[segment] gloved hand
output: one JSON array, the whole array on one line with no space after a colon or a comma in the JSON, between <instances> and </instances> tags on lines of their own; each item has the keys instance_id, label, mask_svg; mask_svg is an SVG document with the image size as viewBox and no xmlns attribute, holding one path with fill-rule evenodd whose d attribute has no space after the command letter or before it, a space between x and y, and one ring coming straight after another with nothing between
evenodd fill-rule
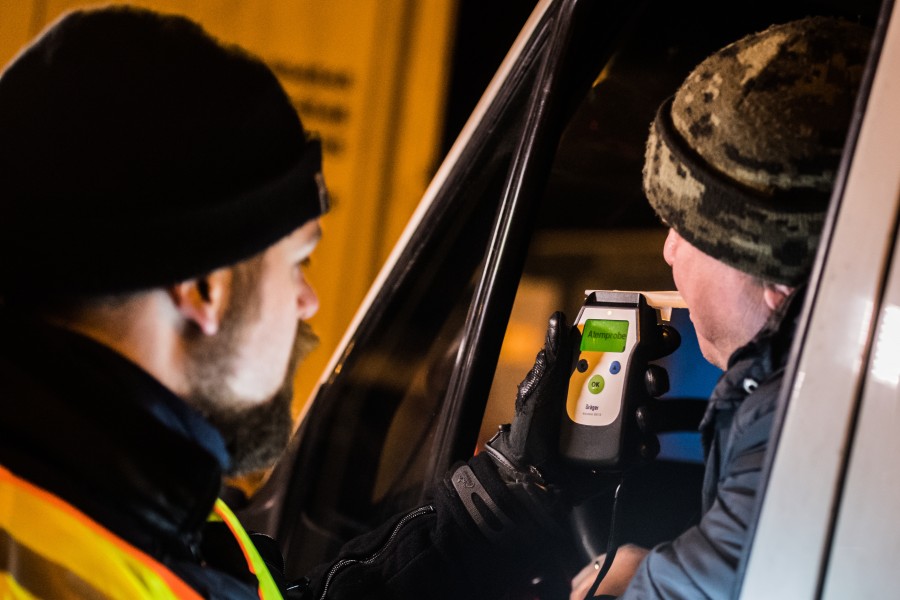
<instances>
[{"instance_id":1,"label":"gloved hand","mask_svg":"<svg viewBox=\"0 0 900 600\"><path fill-rule=\"evenodd\" d=\"M550 319L544 346L538 354L534 365L518 388L513 424L504 426L482 451L465 463L459 463L444 481L444 494L437 495L439 530L442 516L447 514L458 527L443 526L444 531L475 533L490 543L486 546L465 545L464 555L477 557L466 569L473 580L504 582L505 592L536 578L546 582L567 581L565 565L579 564L581 554L566 521L570 506L553 477L545 478L543 469L551 469L558 452L559 429L564 408L573 354L580 340L578 331L569 327L563 313L555 313Z\"/></svg>"},{"instance_id":2,"label":"gloved hand","mask_svg":"<svg viewBox=\"0 0 900 600\"><path fill-rule=\"evenodd\" d=\"M658 397L668 392L670 384L667 371L661 366L656 364L648 364L644 374L645 394L644 398L635 411L635 418L640 438L637 455L640 461L645 462L653 459L658 455L660 448L658 437L660 417L660 404ZM657 360L669 355L680 346L681 338L676 329L667 324L661 324L656 327L657 339L644 341L645 352L644 361Z\"/></svg>"},{"instance_id":3,"label":"gloved hand","mask_svg":"<svg viewBox=\"0 0 900 600\"><path fill-rule=\"evenodd\" d=\"M461 520L474 523L484 536L493 541L515 539L532 543L539 538L549 539L565 529L561 523L568 507L554 481L545 478L543 470L552 466L558 455L559 430L567 392L568 380L573 368L573 356L580 341L578 329L568 327L564 314L557 312L550 317L544 346L538 354L534 365L518 388L514 423L503 426L481 453L455 469L445 483L452 496L456 496L465 510L453 510Z\"/></svg>"},{"instance_id":4,"label":"gloved hand","mask_svg":"<svg viewBox=\"0 0 900 600\"><path fill-rule=\"evenodd\" d=\"M505 478L511 481L522 481L527 478L545 484L545 470L557 471L560 426L566 399L569 379L573 371L581 336L577 328L568 326L565 315L561 312L556 312L550 317L543 348L538 352L533 366L518 387L515 403L515 416L512 424L503 425L495 436L488 442L485 450L497 464Z\"/></svg>"}]
</instances>

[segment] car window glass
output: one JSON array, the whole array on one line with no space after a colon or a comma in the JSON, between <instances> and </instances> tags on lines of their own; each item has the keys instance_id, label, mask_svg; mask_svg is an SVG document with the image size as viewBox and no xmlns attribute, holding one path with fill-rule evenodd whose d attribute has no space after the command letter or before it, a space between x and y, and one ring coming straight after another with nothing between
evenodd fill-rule
<instances>
[{"instance_id":1,"label":"car window glass","mask_svg":"<svg viewBox=\"0 0 900 600\"><path fill-rule=\"evenodd\" d=\"M461 332L480 269L515 145L521 134L529 94L519 91L532 85L536 70L527 59L518 75L484 118L491 135L476 132L426 214L379 298L373 303L328 381L322 385L300 432L301 446L292 450L291 463L279 497L281 516L272 531L284 543L288 573L300 573L333 555L346 540L377 525L402 509L421 503L430 448ZM253 524L252 510L245 519Z\"/></svg>"}]
</instances>

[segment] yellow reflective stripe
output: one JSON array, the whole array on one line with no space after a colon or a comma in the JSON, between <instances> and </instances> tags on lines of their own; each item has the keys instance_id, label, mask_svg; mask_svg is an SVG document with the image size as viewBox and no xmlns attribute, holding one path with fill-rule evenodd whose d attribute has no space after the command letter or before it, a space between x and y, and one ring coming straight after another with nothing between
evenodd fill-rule
<instances>
[{"instance_id":1,"label":"yellow reflective stripe","mask_svg":"<svg viewBox=\"0 0 900 600\"><path fill-rule=\"evenodd\" d=\"M40 600L20 586L16 580L7 572L0 572L0 598L11 600Z\"/></svg>"},{"instance_id":2,"label":"yellow reflective stripe","mask_svg":"<svg viewBox=\"0 0 900 600\"><path fill-rule=\"evenodd\" d=\"M236 517L223 500L219 499L215 503L214 512L210 519L216 521L215 517L224 522L238 542L246 559L250 571L256 575L259 583L258 594L264 600L282 600L282 596L267 567L250 538Z\"/></svg>"},{"instance_id":3,"label":"yellow reflective stripe","mask_svg":"<svg viewBox=\"0 0 900 600\"><path fill-rule=\"evenodd\" d=\"M133 600L142 598L165 599L189 599L200 600L200 596L176 575L154 559L116 536L63 500L19 478L0 466L0 525L15 541L49 562L55 563L96 589L102 590L105 597ZM8 572L8 565L1 565L0 569Z\"/></svg>"}]
</instances>

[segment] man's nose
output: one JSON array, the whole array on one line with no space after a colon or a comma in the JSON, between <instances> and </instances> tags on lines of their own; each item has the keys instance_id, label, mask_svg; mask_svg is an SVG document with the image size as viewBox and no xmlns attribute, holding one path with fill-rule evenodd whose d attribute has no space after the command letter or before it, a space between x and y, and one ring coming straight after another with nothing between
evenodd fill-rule
<instances>
[{"instance_id":1,"label":"man's nose","mask_svg":"<svg viewBox=\"0 0 900 600\"><path fill-rule=\"evenodd\" d=\"M319 298L313 287L308 282L303 281L297 297L298 318L301 320L307 320L316 314L319 308Z\"/></svg>"},{"instance_id":2,"label":"man's nose","mask_svg":"<svg viewBox=\"0 0 900 600\"><path fill-rule=\"evenodd\" d=\"M675 251L675 247L678 241L678 235L674 229L670 228L666 239L664 243L663 254L664 259L669 266L673 266Z\"/></svg>"}]
</instances>

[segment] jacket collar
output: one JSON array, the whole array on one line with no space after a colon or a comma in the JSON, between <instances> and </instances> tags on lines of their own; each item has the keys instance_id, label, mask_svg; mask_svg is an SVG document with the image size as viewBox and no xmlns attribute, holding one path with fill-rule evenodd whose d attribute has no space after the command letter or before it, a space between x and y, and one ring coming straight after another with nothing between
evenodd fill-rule
<instances>
[{"instance_id":1,"label":"jacket collar","mask_svg":"<svg viewBox=\"0 0 900 600\"><path fill-rule=\"evenodd\" d=\"M805 286L795 290L769 318L762 328L750 342L735 351L729 359L727 368L714 389L699 428L707 438L716 421L717 413L724 411L732 411L765 380L784 367L790 348L805 295Z\"/></svg>"},{"instance_id":2,"label":"jacket collar","mask_svg":"<svg viewBox=\"0 0 900 600\"><path fill-rule=\"evenodd\" d=\"M183 541L195 535L211 511L222 484L222 472L229 462L224 443L217 431L197 413L145 371L112 350L82 336L40 322L0 313L0 403L7 405L0 409L0 462L18 474L70 502L96 520L152 554L164 552L159 540Z\"/></svg>"}]
</instances>

